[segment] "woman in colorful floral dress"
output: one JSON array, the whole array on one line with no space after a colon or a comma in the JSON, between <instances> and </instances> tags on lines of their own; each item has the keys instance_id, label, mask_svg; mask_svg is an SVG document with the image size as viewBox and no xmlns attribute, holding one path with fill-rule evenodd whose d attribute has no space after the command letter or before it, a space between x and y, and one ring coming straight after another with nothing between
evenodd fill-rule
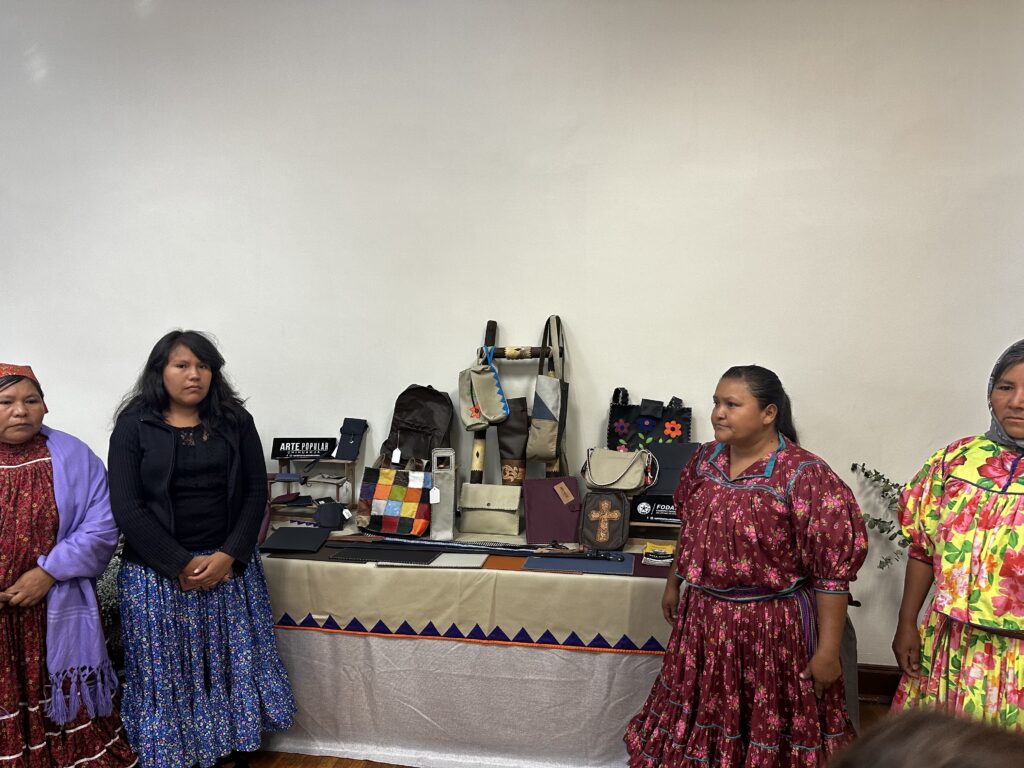
<instances>
[{"instance_id":1,"label":"woman in colorful floral dress","mask_svg":"<svg viewBox=\"0 0 1024 768\"><path fill-rule=\"evenodd\" d=\"M115 705L116 677L106 652L94 582L112 557L118 536L110 510L105 473L101 462L85 444L68 434L42 426L46 409L41 388L31 368L0 363L0 768L63 768L82 765L91 768L112 768L136 765L136 759L125 739Z\"/></svg>"},{"instance_id":2,"label":"woman in colorful floral dress","mask_svg":"<svg viewBox=\"0 0 1024 768\"><path fill-rule=\"evenodd\" d=\"M666 620L673 624L661 671L641 712L629 723L625 736L631 768L677 768L681 766L765 767L820 766L855 735L845 707L840 665L840 645L846 614L848 586L867 555L866 531L852 492L821 459L798 446L788 398L776 374L756 365L728 369L716 388L712 418L716 440L701 446L684 469L674 498L682 524L677 555L661 601ZM680 580L688 585L680 600Z\"/></svg>"},{"instance_id":3,"label":"woman in colorful floral dress","mask_svg":"<svg viewBox=\"0 0 1024 768\"><path fill-rule=\"evenodd\" d=\"M905 535L911 540L903 595L893 649L904 675L893 704L894 710L916 707L932 707L1024 732L1024 460L1024 341L1019 341L1002 354L989 378L988 391L991 427L984 435L960 439L934 454L901 494L901 521ZM935 594L918 630L917 616L934 581Z\"/></svg>"}]
</instances>

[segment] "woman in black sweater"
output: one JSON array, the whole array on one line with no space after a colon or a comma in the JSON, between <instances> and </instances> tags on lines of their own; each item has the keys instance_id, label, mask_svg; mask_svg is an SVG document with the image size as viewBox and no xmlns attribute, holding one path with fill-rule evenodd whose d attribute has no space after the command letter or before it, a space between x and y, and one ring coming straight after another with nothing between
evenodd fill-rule
<instances>
[{"instance_id":1,"label":"woman in black sweater","mask_svg":"<svg viewBox=\"0 0 1024 768\"><path fill-rule=\"evenodd\" d=\"M267 586L255 544L267 502L263 450L252 418L222 372L223 358L209 338L197 331L172 331L156 343L135 387L119 406L108 459L112 512L125 537L124 562L118 579L126 659L126 684L121 716L142 768L168 768L245 763L239 753L259 749L262 732L290 728L295 707L285 669L276 650Z\"/></svg>"}]
</instances>

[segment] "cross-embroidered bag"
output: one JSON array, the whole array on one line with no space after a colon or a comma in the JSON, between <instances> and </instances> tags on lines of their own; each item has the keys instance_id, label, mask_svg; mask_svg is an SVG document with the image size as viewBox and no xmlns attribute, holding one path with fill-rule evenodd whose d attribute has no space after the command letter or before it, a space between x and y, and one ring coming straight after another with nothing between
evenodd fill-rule
<instances>
[{"instance_id":1,"label":"cross-embroidered bag","mask_svg":"<svg viewBox=\"0 0 1024 768\"><path fill-rule=\"evenodd\" d=\"M579 543L588 549L607 550L621 550L628 540L629 532L629 501L625 493L604 491L588 491L583 498L583 509L580 519L580 528Z\"/></svg>"}]
</instances>

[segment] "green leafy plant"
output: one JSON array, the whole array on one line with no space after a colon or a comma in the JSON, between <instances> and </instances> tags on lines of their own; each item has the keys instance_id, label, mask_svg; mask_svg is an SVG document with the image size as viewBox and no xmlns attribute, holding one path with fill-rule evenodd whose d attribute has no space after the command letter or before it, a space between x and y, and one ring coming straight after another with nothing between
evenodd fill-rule
<instances>
[{"instance_id":1,"label":"green leafy plant","mask_svg":"<svg viewBox=\"0 0 1024 768\"><path fill-rule=\"evenodd\" d=\"M115 669L122 670L124 665L124 651L121 632L121 626L117 587L117 578L121 563L121 544L119 543L116 552L102 575L96 580L96 591L100 614L108 646L108 650Z\"/></svg>"},{"instance_id":2,"label":"green leafy plant","mask_svg":"<svg viewBox=\"0 0 1024 768\"><path fill-rule=\"evenodd\" d=\"M851 470L860 474L864 480L876 493L883 514L879 517L863 511L862 516L869 529L875 531L891 543L891 547L879 560L877 567L884 570L904 558L906 549L910 542L903 534L899 524L898 499L903 487L879 471L868 467L863 463L851 465Z\"/></svg>"}]
</instances>

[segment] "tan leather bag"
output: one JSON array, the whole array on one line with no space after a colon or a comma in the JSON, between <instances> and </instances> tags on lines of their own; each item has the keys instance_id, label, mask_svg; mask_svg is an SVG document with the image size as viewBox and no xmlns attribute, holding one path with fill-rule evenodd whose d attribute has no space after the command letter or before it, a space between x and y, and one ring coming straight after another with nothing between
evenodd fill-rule
<instances>
[{"instance_id":1,"label":"tan leather bag","mask_svg":"<svg viewBox=\"0 0 1024 768\"><path fill-rule=\"evenodd\" d=\"M626 452L603 448L593 448L588 450L587 459L581 471L588 489L599 491L619 491L629 494L638 493L657 480L658 468L657 461L651 452L645 449Z\"/></svg>"}]
</instances>

